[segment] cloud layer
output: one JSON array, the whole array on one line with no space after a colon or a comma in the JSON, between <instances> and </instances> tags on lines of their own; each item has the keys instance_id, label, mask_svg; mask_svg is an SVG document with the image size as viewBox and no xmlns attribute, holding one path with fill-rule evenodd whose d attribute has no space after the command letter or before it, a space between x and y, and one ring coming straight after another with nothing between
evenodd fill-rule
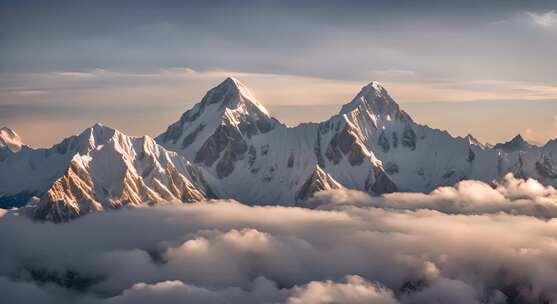
<instances>
[{"instance_id":1,"label":"cloud layer","mask_svg":"<svg viewBox=\"0 0 557 304\"><path fill-rule=\"evenodd\" d=\"M353 190L333 191L324 191L316 194L314 198L302 204L306 207L325 209L335 209L342 205L355 205L389 209L410 210L429 209L451 214L463 214L470 215L502 213L531 216L548 219L557 217L557 190L551 186L545 186L534 179L525 180L516 178L509 172L502 181L493 187L481 181L471 180L466 180L458 183L454 186L440 187L428 194L401 192L389 194L378 197L373 197L362 192Z\"/></svg>"},{"instance_id":2,"label":"cloud layer","mask_svg":"<svg viewBox=\"0 0 557 304\"><path fill-rule=\"evenodd\" d=\"M323 192L313 201L320 209L272 206L252 207L231 201L216 201L204 203L123 210L87 216L66 224L34 223L14 211L6 212L0 220L0 292L4 299L25 303L171 303L181 302L202 303L498 303L541 303L557 301L557 225L547 201L555 200L555 189L541 186L535 181L518 180L509 176L504 183L494 188L474 182L464 182L454 187L441 188L428 195L392 194L376 200L351 191Z\"/></svg>"}]
</instances>

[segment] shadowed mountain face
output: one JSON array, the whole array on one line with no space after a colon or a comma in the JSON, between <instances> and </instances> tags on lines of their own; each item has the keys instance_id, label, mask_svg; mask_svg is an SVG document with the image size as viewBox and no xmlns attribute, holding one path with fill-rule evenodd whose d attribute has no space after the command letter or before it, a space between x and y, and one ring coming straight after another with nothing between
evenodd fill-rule
<instances>
[{"instance_id":1,"label":"shadowed mountain face","mask_svg":"<svg viewBox=\"0 0 557 304\"><path fill-rule=\"evenodd\" d=\"M505 152L510 153L518 151L525 151L536 146L530 144L523 139L521 135L518 135L514 137L514 138L507 142L503 143L496 144L494 147L495 149L499 149Z\"/></svg>"},{"instance_id":2,"label":"shadowed mountain face","mask_svg":"<svg viewBox=\"0 0 557 304\"><path fill-rule=\"evenodd\" d=\"M519 137L493 148L482 145L471 136L456 139L446 132L417 124L392 98L380 84L373 82L363 87L353 100L342 107L340 113L321 123L309 123L290 128L270 116L268 112L238 80L229 78L205 94L203 99L154 140L148 137L129 137L116 130L97 125L48 149L34 149L20 145L14 150L12 135L0 148L0 201L3 207L20 206L29 202L28 208L35 218L62 221L88 213L126 206L161 203L174 200L188 202L202 200L208 197L235 199L248 204L292 204L310 197L317 191L344 187L364 191L374 195L397 191L428 192L442 185L452 185L464 179L475 179L490 182L501 178L509 171L520 177L533 177L546 184L557 185L557 141L551 141L543 147L532 146Z\"/></svg>"}]
</instances>

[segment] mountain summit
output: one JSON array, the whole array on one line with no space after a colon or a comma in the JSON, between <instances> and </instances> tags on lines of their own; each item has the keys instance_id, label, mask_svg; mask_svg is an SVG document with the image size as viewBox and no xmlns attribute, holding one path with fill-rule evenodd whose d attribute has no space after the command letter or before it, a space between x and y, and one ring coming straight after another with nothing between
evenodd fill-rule
<instances>
[{"instance_id":1,"label":"mountain summit","mask_svg":"<svg viewBox=\"0 0 557 304\"><path fill-rule=\"evenodd\" d=\"M340 114L349 114L355 111L368 116L378 123L384 123L395 120L413 121L406 112L402 111L396 101L392 98L384 87L379 82L373 81L361 89L359 93L349 103L342 106Z\"/></svg>"},{"instance_id":2,"label":"mountain summit","mask_svg":"<svg viewBox=\"0 0 557 304\"><path fill-rule=\"evenodd\" d=\"M229 77L217 86L210 90L192 109L185 112L178 121L169 126L167 130L156 138L158 142L173 150L181 151L191 157L195 157L194 152L213 134L217 131L225 137L237 137L242 134L250 137L258 133L266 133L278 123L256 99L245 86L236 79Z\"/></svg>"},{"instance_id":3,"label":"mountain summit","mask_svg":"<svg viewBox=\"0 0 557 304\"><path fill-rule=\"evenodd\" d=\"M201 101L200 104L206 107L213 104L218 104L220 109L225 108L232 110L238 110L242 108L247 111L259 112L258 114L269 116L268 112L257 100L252 94L247 87L234 77L227 77L224 81L214 88L209 91Z\"/></svg>"},{"instance_id":4,"label":"mountain summit","mask_svg":"<svg viewBox=\"0 0 557 304\"><path fill-rule=\"evenodd\" d=\"M523 137L519 134L514 137L514 138L507 142L503 143L496 144L493 148L498 149L508 152L523 151L531 148L535 146L529 143L525 140L524 141Z\"/></svg>"},{"instance_id":5,"label":"mountain summit","mask_svg":"<svg viewBox=\"0 0 557 304\"><path fill-rule=\"evenodd\" d=\"M0 129L0 148L2 147L6 147L12 151L13 152L18 152L21 148L22 144L22 140L21 139L17 133L11 129L7 127L3 127L1 128Z\"/></svg>"}]
</instances>

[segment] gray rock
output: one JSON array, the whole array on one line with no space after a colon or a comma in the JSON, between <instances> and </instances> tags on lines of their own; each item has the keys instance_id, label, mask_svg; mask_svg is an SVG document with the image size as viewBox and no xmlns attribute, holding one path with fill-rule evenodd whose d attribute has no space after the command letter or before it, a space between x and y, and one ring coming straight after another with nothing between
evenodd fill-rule
<instances>
[{"instance_id":1,"label":"gray rock","mask_svg":"<svg viewBox=\"0 0 557 304\"><path fill-rule=\"evenodd\" d=\"M220 125L217 129L214 134L209 137L196 154L194 161L196 163L201 163L209 167L216 161L219 159L221 153L228 147L231 151L230 160L236 160L241 159L241 156L247 151L248 147L239 131L234 127L227 125Z\"/></svg>"},{"instance_id":2,"label":"gray rock","mask_svg":"<svg viewBox=\"0 0 557 304\"><path fill-rule=\"evenodd\" d=\"M388 175L392 175L398 173L399 173L399 168L397 164L392 162L387 162L385 166L385 171Z\"/></svg>"},{"instance_id":3,"label":"gray rock","mask_svg":"<svg viewBox=\"0 0 557 304\"><path fill-rule=\"evenodd\" d=\"M450 170L448 171L442 176L444 179L448 179L454 175L455 172L456 174L456 171L454 170Z\"/></svg>"},{"instance_id":4,"label":"gray rock","mask_svg":"<svg viewBox=\"0 0 557 304\"><path fill-rule=\"evenodd\" d=\"M324 190L331 189L336 189L340 188L339 184L333 179L324 171L318 166L316 166L315 170L302 186L298 192L296 196L296 200L301 201L305 200L313 196L317 192Z\"/></svg>"},{"instance_id":5,"label":"gray rock","mask_svg":"<svg viewBox=\"0 0 557 304\"><path fill-rule=\"evenodd\" d=\"M365 186L365 191L371 191L375 194L380 194L396 192L397 191L397 187L395 183L391 181L391 179L381 170L375 170L372 173L371 171L366 179Z\"/></svg>"},{"instance_id":6,"label":"gray rock","mask_svg":"<svg viewBox=\"0 0 557 304\"><path fill-rule=\"evenodd\" d=\"M384 130L383 132L382 130L378 140L378 145L383 148L383 152L387 153L390 149L390 145L389 140L385 134Z\"/></svg>"},{"instance_id":7,"label":"gray rock","mask_svg":"<svg viewBox=\"0 0 557 304\"><path fill-rule=\"evenodd\" d=\"M204 129L205 125L203 122L202 124L198 125L198 127L191 133L186 136L183 141L181 146L183 150L184 149L186 148L194 142L198 134Z\"/></svg>"},{"instance_id":8,"label":"gray rock","mask_svg":"<svg viewBox=\"0 0 557 304\"><path fill-rule=\"evenodd\" d=\"M392 140L392 144L393 148L397 148L398 147L398 143L399 139L397 134L398 133L394 132L391 134Z\"/></svg>"},{"instance_id":9,"label":"gray rock","mask_svg":"<svg viewBox=\"0 0 557 304\"><path fill-rule=\"evenodd\" d=\"M417 137L416 134L412 128L408 123L404 128L402 140L402 145L411 149L411 150L415 150L416 148Z\"/></svg>"},{"instance_id":10,"label":"gray rock","mask_svg":"<svg viewBox=\"0 0 557 304\"><path fill-rule=\"evenodd\" d=\"M359 143L357 141L356 135L349 131L349 125L346 125L342 131L334 135L329 144L326 151L325 156L335 164L338 164L342 158L343 155L348 155L348 159L350 164L354 166L362 164L364 159L366 156L365 148Z\"/></svg>"},{"instance_id":11,"label":"gray rock","mask_svg":"<svg viewBox=\"0 0 557 304\"><path fill-rule=\"evenodd\" d=\"M267 155L269 151L269 146L267 143L266 145L262 145L260 148L261 150L261 154L263 155Z\"/></svg>"},{"instance_id":12,"label":"gray rock","mask_svg":"<svg viewBox=\"0 0 557 304\"><path fill-rule=\"evenodd\" d=\"M249 168L251 168L255 162L255 161L257 157L257 152L254 146L252 144L249 148L248 153L248 162Z\"/></svg>"},{"instance_id":13,"label":"gray rock","mask_svg":"<svg viewBox=\"0 0 557 304\"><path fill-rule=\"evenodd\" d=\"M289 156L287 164L288 168L292 168L294 165L294 156L293 152L291 152L290 156Z\"/></svg>"},{"instance_id":14,"label":"gray rock","mask_svg":"<svg viewBox=\"0 0 557 304\"><path fill-rule=\"evenodd\" d=\"M258 134L258 130L255 124L249 120L242 120L238 126L238 127L241 133L249 138L250 138L255 135Z\"/></svg>"},{"instance_id":15,"label":"gray rock","mask_svg":"<svg viewBox=\"0 0 557 304\"><path fill-rule=\"evenodd\" d=\"M467 160L469 162L473 162L475 158L475 153L469 146Z\"/></svg>"},{"instance_id":16,"label":"gray rock","mask_svg":"<svg viewBox=\"0 0 557 304\"><path fill-rule=\"evenodd\" d=\"M316 141L314 147L314 153L316 157L318 165L323 168L325 168L325 161L322 153L321 152L321 141L320 136L317 136Z\"/></svg>"},{"instance_id":17,"label":"gray rock","mask_svg":"<svg viewBox=\"0 0 557 304\"><path fill-rule=\"evenodd\" d=\"M275 124L271 121L268 119L262 118L258 120L257 119L256 125L260 132L264 134L268 132L273 129Z\"/></svg>"},{"instance_id":18,"label":"gray rock","mask_svg":"<svg viewBox=\"0 0 557 304\"><path fill-rule=\"evenodd\" d=\"M549 157L543 156L542 159L538 160L535 165L536 166L536 170L541 176L552 179L557 178L557 166Z\"/></svg>"},{"instance_id":19,"label":"gray rock","mask_svg":"<svg viewBox=\"0 0 557 304\"><path fill-rule=\"evenodd\" d=\"M233 172L234 168L235 157L233 151L232 153L230 149L227 149L217 164L216 169L217 176L222 179L223 178L228 176Z\"/></svg>"}]
</instances>

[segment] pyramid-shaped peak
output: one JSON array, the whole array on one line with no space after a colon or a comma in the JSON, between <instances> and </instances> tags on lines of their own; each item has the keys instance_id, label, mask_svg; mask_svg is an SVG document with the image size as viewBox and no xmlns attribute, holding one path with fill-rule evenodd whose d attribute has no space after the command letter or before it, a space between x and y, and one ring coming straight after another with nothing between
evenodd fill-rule
<instances>
[{"instance_id":1,"label":"pyramid-shaped peak","mask_svg":"<svg viewBox=\"0 0 557 304\"><path fill-rule=\"evenodd\" d=\"M518 134L509 141L504 143L500 143L495 145L495 148L498 149L508 152L523 151L533 147L533 145L532 145L525 140L524 139L520 134Z\"/></svg>"},{"instance_id":2,"label":"pyramid-shaped peak","mask_svg":"<svg viewBox=\"0 0 557 304\"><path fill-rule=\"evenodd\" d=\"M169 126L165 132L158 136L155 140L160 143L165 143L167 148L177 149L173 146L178 146L184 149L187 147L194 147L191 141L201 142L204 137L211 134L209 130L214 130L218 128L222 125L231 125L235 128L242 128L242 133L253 135L254 131L258 130L264 134L275 127L279 121L270 116L269 112L257 100L251 93L248 88L237 79L232 77L228 77L219 84L208 91L199 103L182 115L178 121Z\"/></svg>"},{"instance_id":3,"label":"pyramid-shaped peak","mask_svg":"<svg viewBox=\"0 0 557 304\"><path fill-rule=\"evenodd\" d=\"M219 104L221 109L227 108L233 110L240 107L252 109L257 110L268 116L269 114L267 110L263 107L244 84L234 77L228 77L218 85L210 90L208 92L202 99L201 104L205 107L215 104Z\"/></svg>"},{"instance_id":4,"label":"pyramid-shaped peak","mask_svg":"<svg viewBox=\"0 0 557 304\"><path fill-rule=\"evenodd\" d=\"M362 92L379 94L382 93L387 93L385 89L381 83L376 81L372 81L362 88Z\"/></svg>"},{"instance_id":5,"label":"pyramid-shaped peak","mask_svg":"<svg viewBox=\"0 0 557 304\"><path fill-rule=\"evenodd\" d=\"M208 92L210 92L213 90L218 90L229 91L237 94L244 95L251 98L251 99L255 99L249 90L247 86L242 83L241 81L236 78L232 77L227 77L227 78L214 88L213 89Z\"/></svg>"},{"instance_id":6,"label":"pyramid-shaped peak","mask_svg":"<svg viewBox=\"0 0 557 304\"><path fill-rule=\"evenodd\" d=\"M358 94L354 97L352 101L342 106L340 114L348 114L359 108L361 113L367 113L374 116L376 120L377 118L385 121L398 120L412 121L408 114L401 110L399 106L393 98L389 94L385 88L378 81L372 81L360 89Z\"/></svg>"},{"instance_id":7,"label":"pyramid-shaped peak","mask_svg":"<svg viewBox=\"0 0 557 304\"><path fill-rule=\"evenodd\" d=\"M228 77L220 84L224 85L238 87L238 88L241 87L246 86L240 82L237 78L230 76Z\"/></svg>"},{"instance_id":8,"label":"pyramid-shaped peak","mask_svg":"<svg viewBox=\"0 0 557 304\"><path fill-rule=\"evenodd\" d=\"M468 134L463 138L471 144L481 145L481 142L471 134Z\"/></svg>"},{"instance_id":9,"label":"pyramid-shaped peak","mask_svg":"<svg viewBox=\"0 0 557 304\"><path fill-rule=\"evenodd\" d=\"M88 142L91 146L95 146L101 144L106 144L117 132L117 130L99 123L95 123L94 125L86 129L78 135L79 140L82 144Z\"/></svg>"},{"instance_id":10,"label":"pyramid-shaped peak","mask_svg":"<svg viewBox=\"0 0 557 304\"><path fill-rule=\"evenodd\" d=\"M511 141L511 142L516 143L527 143L526 139L525 141L521 134L517 134Z\"/></svg>"},{"instance_id":11,"label":"pyramid-shaped peak","mask_svg":"<svg viewBox=\"0 0 557 304\"><path fill-rule=\"evenodd\" d=\"M87 128L85 132L88 132L97 135L107 133L113 134L117 131L116 130L108 126L106 126L101 123L97 122L92 126L88 128Z\"/></svg>"}]
</instances>

